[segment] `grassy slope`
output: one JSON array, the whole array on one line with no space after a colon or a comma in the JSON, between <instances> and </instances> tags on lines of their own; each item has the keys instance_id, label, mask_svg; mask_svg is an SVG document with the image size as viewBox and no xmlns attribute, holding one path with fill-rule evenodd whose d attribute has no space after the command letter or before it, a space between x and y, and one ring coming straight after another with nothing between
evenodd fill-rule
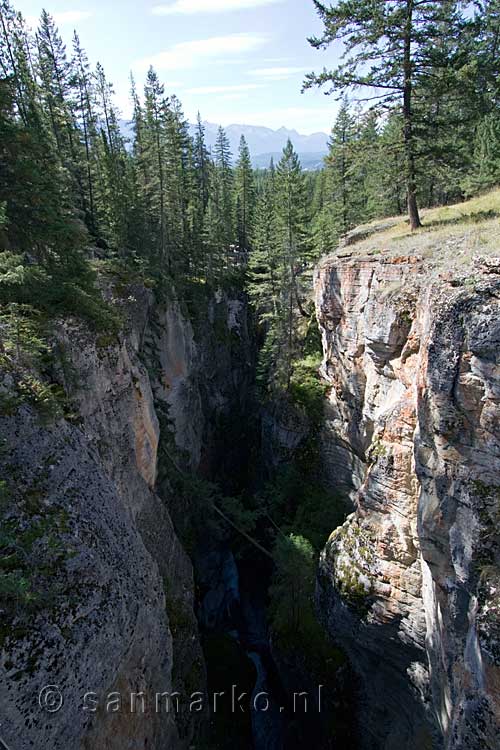
<instances>
[{"instance_id":1,"label":"grassy slope","mask_svg":"<svg viewBox=\"0 0 500 750\"><path fill-rule=\"evenodd\" d=\"M345 238L338 251L340 255L351 253L355 255L415 255L429 259L429 266L440 270L444 269L460 271L470 264L474 256L495 256L500 254L500 188L465 202L450 206L423 210L422 214L423 228L411 233L406 217L397 217L375 221L358 227Z\"/></svg>"}]
</instances>

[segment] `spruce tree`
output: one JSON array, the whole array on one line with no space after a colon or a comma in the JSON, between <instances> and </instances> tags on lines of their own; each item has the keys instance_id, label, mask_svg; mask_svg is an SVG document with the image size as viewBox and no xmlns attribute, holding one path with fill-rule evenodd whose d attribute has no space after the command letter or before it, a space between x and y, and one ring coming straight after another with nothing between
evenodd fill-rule
<instances>
[{"instance_id":1,"label":"spruce tree","mask_svg":"<svg viewBox=\"0 0 500 750\"><path fill-rule=\"evenodd\" d=\"M71 82L76 94L75 114L83 139L85 165L84 169L86 176L86 193L88 209L86 220L88 228L94 235L98 234L95 200L95 186L99 169L96 162L97 154L96 142L97 138L97 120L95 108L93 84L89 61L85 52L81 45L79 38L75 30L73 38L73 57L71 62L72 72Z\"/></svg>"},{"instance_id":2,"label":"spruce tree","mask_svg":"<svg viewBox=\"0 0 500 750\"><path fill-rule=\"evenodd\" d=\"M249 272L249 292L263 325L265 338L259 367L261 380L271 390L290 389L294 361L299 351L298 330L298 320L301 315L307 316L304 306L307 264L311 257L306 226L307 220L307 205L306 184L298 157L289 139L275 173L271 172L267 186L259 197L253 242L254 248L250 255Z\"/></svg>"},{"instance_id":3,"label":"spruce tree","mask_svg":"<svg viewBox=\"0 0 500 750\"><path fill-rule=\"evenodd\" d=\"M217 209L220 213L219 223L222 229L223 233L221 237L222 245L226 248L227 262L229 266L230 249L235 240L234 221L232 155L230 149L229 141L223 128L219 126L216 142L214 148L214 181L216 184L216 192L217 196L216 203Z\"/></svg>"},{"instance_id":4,"label":"spruce tree","mask_svg":"<svg viewBox=\"0 0 500 750\"><path fill-rule=\"evenodd\" d=\"M154 69L150 66L144 91L144 121L142 151L141 157L144 161L143 174L145 179L142 186L146 203L151 215L157 237L157 258L166 264L167 270L171 271L171 260L167 244L166 203L165 162L164 103L164 87L160 82Z\"/></svg>"},{"instance_id":5,"label":"spruce tree","mask_svg":"<svg viewBox=\"0 0 500 750\"><path fill-rule=\"evenodd\" d=\"M290 386L294 359L297 352L297 314L306 315L303 305L304 285L304 273L309 256L306 244L307 235L306 224L307 215L304 177L299 159L289 138L276 169L276 212L280 255L279 284L281 295L280 328L280 355L276 374L278 379L288 390Z\"/></svg>"},{"instance_id":6,"label":"spruce tree","mask_svg":"<svg viewBox=\"0 0 500 750\"><path fill-rule=\"evenodd\" d=\"M339 232L338 227L334 221L331 200L331 194L327 189L327 169L323 168L317 173L311 207L312 220L311 227L311 241L317 255L319 257L328 253L334 249L339 237Z\"/></svg>"},{"instance_id":7,"label":"spruce tree","mask_svg":"<svg viewBox=\"0 0 500 750\"><path fill-rule=\"evenodd\" d=\"M497 113L488 113L480 122L476 131L472 156L472 169L464 180L464 186L466 193L470 195L500 184L500 121Z\"/></svg>"},{"instance_id":8,"label":"spruce tree","mask_svg":"<svg viewBox=\"0 0 500 750\"><path fill-rule=\"evenodd\" d=\"M417 153L415 111L415 90L420 86L431 84L436 68L453 63L452 58L434 60L434 47L428 43L438 25L450 40L456 37L459 24L456 2L432 2L425 0L396 0L390 3L379 0L343 0L332 6L313 0L324 27L323 35L308 40L315 48L323 48L336 41L343 43L342 62L333 70L306 76L305 87L328 85L327 93L343 93L356 87L368 90L367 98L399 107L402 115L402 132L404 148L404 166L410 228L415 229L421 225L417 203Z\"/></svg>"},{"instance_id":9,"label":"spruce tree","mask_svg":"<svg viewBox=\"0 0 500 750\"><path fill-rule=\"evenodd\" d=\"M244 135L240 139L238 160L236 165L235 178L236 213L238 244L239 249L247 255L250 249L250 239L252 234L255 203L255 189L253 172L250 154Z\"/></svg>"},{"instance_id":10,"label":"spruce tree","mask_svg":"<svg viewBox=\"0 0 500 750\"><path fill-rule=\"evenodd\" d=\"M42 10L39 27L36 35L38 51L38 70L42 85L41 89L47 109L61 160L68 169L74 182L75 196L83 213L87 211L85 190L83 182L82 167L78 146L71 76L71 66L68 60L65 46L53 19L46 11Z\"/></svg>"},{"instance_id":11,"label":"spruce tree","mask_svg":"<svg viewBox=\"0 0 500 750\"><path fill-rule=\"evenodd\" d=\"M357 172L356 155L357 128L355 119L350 111L348 103L344 99L338 114L328 143L329 151L325 160L327 204L332 215L332 220L337 236L343 235L357 223L360 217L359 205L361 186L359 176Z\"/></svg>"},{"instance_id":12,"label":"spruce tree","mask_svg":"<svg viewBox=\"0 0 500 750\"><path fill-rule=\"evenodd\" d=\"M265 332L268 327L268 323L278 314L278 283L279 247L275 200L275 172L274 165L271 159L270 168L265 175L263 184L257 199L251 241L251 250L249 255L247 288L252 303L256 311L258 320Z\"/></svg>"},{"instance_id":13,"label":"spruce tree","mask_svg":"<svg viewBox=\"0 0 500 750\"><path fill-rule=\"evenodd\" d=\"M210 184L209 199L204 219L203 242L209 278L213 279L218 277L222 273L224 264L229 271L231 264L232 252L235 241L234 214L233 194L234 190L230 146L227 136L223 128L219 127L217 138L214 149L214 159L210 172Z\"/></svg>"},{"instance_id":14,"label":"spruce tree","mask_svg":"<svg viewBox=\"0 0 500 750\"><path fill-rule=\"evenodd\" d=\"M192 259L194 222L193 205L195 185L194 186L192 143L188 131L188 126L183 114L179 100L173 95L169 101L164 103L163 111L165 135L164 164L167 233L171 263L172 274L178 277L188 274L192 268Z\"/></svg>"},{"instance_id":15,"label":"spruce tree","mask_svg":"<svg viewBox=\"0 0 500 750\"><path fill-rule=\"evenodd\" d=\"M205 129L199 112L198 111L193 151L194 165L196 172L196 178L198 195L198 199L203 212L206 210L209 198L210 182L210 155L206 146L205 137Z\"/></svg>"}]
</instances>

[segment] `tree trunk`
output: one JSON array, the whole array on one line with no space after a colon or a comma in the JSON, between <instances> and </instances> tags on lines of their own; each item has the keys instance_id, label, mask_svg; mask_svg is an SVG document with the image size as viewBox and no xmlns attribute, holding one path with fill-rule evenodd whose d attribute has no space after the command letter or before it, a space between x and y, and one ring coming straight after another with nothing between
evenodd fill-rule
<instances>
[{"instance_id":1,"label":"tree trunk","mask_svg":"<svg viewBox=\"0 0 500 750\"><path fill-rule=\"evenodd\" d=\"M410 227L412 231L422 226L419 215L416 194L415 162L413 148L412 94L412 71L411 50L412 30L413 0L407 0L406 6L407 10L404 38L404 50L403 69L404 77L403 100L404 137L406 172L407 202Z\"/></svg>"}]
</instances>

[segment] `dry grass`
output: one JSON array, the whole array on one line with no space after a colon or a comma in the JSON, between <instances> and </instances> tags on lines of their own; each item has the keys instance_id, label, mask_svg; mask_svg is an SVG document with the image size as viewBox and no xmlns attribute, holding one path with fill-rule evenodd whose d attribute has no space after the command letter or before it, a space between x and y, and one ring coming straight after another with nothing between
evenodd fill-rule
<instances>
[{"instance_id":1,"label":"dry grass","mask_svg":"<svg viewBox=\"0 0 500 750\"><path fill-rule=\"evenodd\" d=\"M488 256L500 256L500 187L488 193L456 205L425 210L421 212L423 227L417 231L411 232L405 217L396 217L375 221L357 228L347 240L346 246L339 248L339 254L352 253L356 255L415 255L428 259L431 267L461 270L468 265L475 255Z\"/></svg>"}]
</instances>

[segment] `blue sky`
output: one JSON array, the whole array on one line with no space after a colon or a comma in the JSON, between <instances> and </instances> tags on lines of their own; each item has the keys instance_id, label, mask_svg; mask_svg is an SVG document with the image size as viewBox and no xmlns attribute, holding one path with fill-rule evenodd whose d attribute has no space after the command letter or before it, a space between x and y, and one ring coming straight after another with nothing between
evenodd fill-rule
<instances>
[{"instance_id":1,"label":"blue sky","mask_svg":"<svg viewBox=\"0 0 500 750\"><path fill-rule=\"evenodd\" d=\"M194 119L199 109L205 120L228 125L232 123L294 128L303 133L330 130L338 106L333 97L327 97L319 91L300 92L304 72L332 65L335 53L332 49L322 52L315 51L307 42L307 36L321 31L321 25L310 0L139 0L76 0L70 2L59 0L14 0L14 4L33 25L43 6L54 16L68 47L75 27L92 63L101 61L117 92L117 101L125 118L130 113L128 76L131 69L141 87L149 64L153 64L165 85L167 93L176 93L182 101L187 118Z\"/></svg>"}]
</instances>

